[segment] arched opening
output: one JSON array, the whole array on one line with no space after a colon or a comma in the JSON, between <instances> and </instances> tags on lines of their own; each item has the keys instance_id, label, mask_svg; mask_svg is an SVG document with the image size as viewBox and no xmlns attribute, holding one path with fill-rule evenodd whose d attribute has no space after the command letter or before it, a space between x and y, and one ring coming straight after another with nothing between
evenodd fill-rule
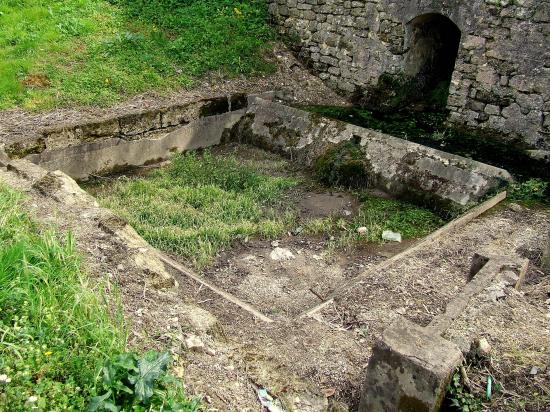
<instances>
[{"instance_id":1,"label":"arched opening","mask_svg":"<svg viewBox=\"0 0 550 412\"><path fill-rule=\"evenodd\" d=\"M454 22L441 14L430 13L416 17L408 23L408 51L406 59L405 74L411 80L415 87L416 100L445 100L438 103L445 105L452 76L460 44L461 32Z\"/></svg>"}]
</instances>

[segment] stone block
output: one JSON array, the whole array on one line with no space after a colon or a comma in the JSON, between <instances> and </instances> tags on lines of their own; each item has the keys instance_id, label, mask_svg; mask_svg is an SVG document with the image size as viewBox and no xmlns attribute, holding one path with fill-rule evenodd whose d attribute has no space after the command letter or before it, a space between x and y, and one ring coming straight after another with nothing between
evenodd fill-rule
<instances>
[{"instance_id":1,"label":"stone block","mask_svg":"<svg viewBox=\"0 0 550 412\"><path fill-rule=\"evenodd\" d=\"M550 270L550 236L546 241L543 247L543 249L541 263L542 268L546 270Z\"/></svg>"},{"instance_id":2,"label":"stone block","mask_svg":"<svg viewBox=\"0 0 550 412\"><path fill-rule=\"evenodd\" d=\"M462 362L462 354L456 345L440 337L437 333L429 331L401 317L383 332L381 339L375 345L372 356L368 365L367 374L360 403L359 412L415 411L430 412L439 411L445 394L445 389L455 369Z\"/></svg>"}]
</instances>

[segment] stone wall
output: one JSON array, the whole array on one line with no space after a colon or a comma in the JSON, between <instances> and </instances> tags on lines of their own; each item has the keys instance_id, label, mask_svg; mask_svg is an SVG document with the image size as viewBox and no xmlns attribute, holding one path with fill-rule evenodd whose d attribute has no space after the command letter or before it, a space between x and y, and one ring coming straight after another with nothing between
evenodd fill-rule
<instances>
[{"instance_id":1,"label":"stone wall","mask_svg":"<svg viewBox=\"0 0 550 412\"><path fill-rule=\"evenodd\" d=\"M406 74L416 53L415 32L412 22L419 16L440 14L451 20L461 31L460 45L450 87L448 106L451 112L449 119L453 124L496 132L500 137L519 138L532 149L550 150L550 42L550 0L353 0L270 0L270 12L277 27L288 39L302 59L332 87L348 95L374 96L383 74L398 77Z\"/></svg>"}]
</instances>

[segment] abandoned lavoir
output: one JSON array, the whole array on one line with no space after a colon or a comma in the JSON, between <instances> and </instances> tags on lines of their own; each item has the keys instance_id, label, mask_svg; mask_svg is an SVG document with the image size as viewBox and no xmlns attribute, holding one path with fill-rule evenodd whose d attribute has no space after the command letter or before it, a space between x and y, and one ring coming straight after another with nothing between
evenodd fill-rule
<instances>
[{"instance_id":1,"label":"abandoned lavoir","mask_svg":"<svg viewBox=\"0 0 550 412\"><path fill-rule=\"evenodd\" d=\"M37 224L72 233L86 273L109 294L117 294L127 325L129 349L166 351L172 354L171 372L184 382L186 395L199 400L194 410L231 411L459 411L503 410L550 411L550 41L550 3L546 0L268 0L269 23L281 36L289 72L305 76L291 86L190 94L155 105L132 107L74 121L43 124L19 134L0 133L0 184L23 194L22 207ZM312 88L334 99L301 99L301 94ZM0 363L0 401L9 375ZM92 410L113 410L104 401L114 394L111 390Z\"/></svg>"}]
</instances>

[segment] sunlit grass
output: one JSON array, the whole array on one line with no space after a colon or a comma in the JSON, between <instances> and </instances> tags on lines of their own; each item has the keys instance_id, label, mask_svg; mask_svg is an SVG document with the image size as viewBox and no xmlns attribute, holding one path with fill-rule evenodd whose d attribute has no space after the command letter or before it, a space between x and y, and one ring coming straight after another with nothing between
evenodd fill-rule
<instances>
[{"instance_id":1,"label":"sunlit grass","mask_svg":"<svg viewBox=\"0 0 550 412\"><path fill-rule=\"evenodd\" d=\"M284 191L298 184L298 179L268 176L242 164L234 157L216 157L207 152L203 155L192 153L176 157L168 167L156 171L145 178L124 178L91 188L92 192L97 195L103 205L112 209L127 220L149 242L157 248L183 256L199 268L206 266L220 250L229 246L235 241L254 237L270 239L279 236L291 227L296 217L289 205L285 206L280 199Z\"/></svg>"},{"instance_id":2,"label":"sunlit grass","mask_svg":"<svg viewBox=\"0 0 550 412\"><path fill-rule=\"evenodd\" d=\"M263 57L272 34L267 23L267 4L257 0L240 1L230 0L211 2L192 0L177 3L164 0L147 1L65 0L7 0L0 3L0 109L20 106L31 109L45 109L76 104L93 105L109 105L140 92L153 89L161 93L190 85L197 78L210 71L220 71L228 75L257 73L272 70Z\"/></svg>"}]
</instances>

